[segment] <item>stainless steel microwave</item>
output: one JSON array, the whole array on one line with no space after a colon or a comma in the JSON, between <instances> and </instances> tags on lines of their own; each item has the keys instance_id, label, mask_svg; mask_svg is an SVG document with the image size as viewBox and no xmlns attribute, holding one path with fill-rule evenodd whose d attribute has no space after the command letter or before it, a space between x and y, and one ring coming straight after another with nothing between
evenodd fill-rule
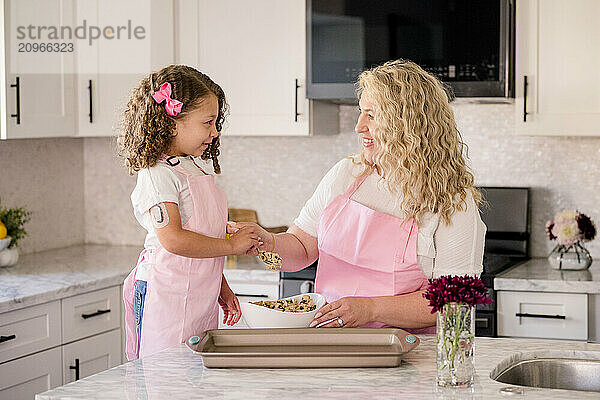
<instances>
[{"instance_id":1,"label":"stainless steel microwave","mask_svg":"<svg viewBox=\"0 0 600 400\"><path fill-rule=\"evenodd\" d=\"M311 99L324 99L350 101L355 99L355 84L358 74L363 70L390 60L401 58L414 61L449 85L456 97L513 97L514 77L514 0L307 0L307 97Z\"/></svg>"}]
</instances>

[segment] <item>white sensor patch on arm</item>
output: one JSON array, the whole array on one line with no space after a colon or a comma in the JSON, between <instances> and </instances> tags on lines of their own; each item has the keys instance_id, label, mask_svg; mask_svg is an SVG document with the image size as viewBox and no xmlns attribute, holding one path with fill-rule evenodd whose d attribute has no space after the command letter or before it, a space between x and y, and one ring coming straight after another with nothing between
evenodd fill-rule
<instances>
[{"instance_id":1,"label":"white sensor patch on arm","mask_svg":"<svg viewBox=\"0 0 600 400\"><path fill-rule=\"evenodd\" d=\"M150 208L149 212L154 228L162 228L169 224L169 217L164 203L158 203Z\"/></svg>"}]
</instances>

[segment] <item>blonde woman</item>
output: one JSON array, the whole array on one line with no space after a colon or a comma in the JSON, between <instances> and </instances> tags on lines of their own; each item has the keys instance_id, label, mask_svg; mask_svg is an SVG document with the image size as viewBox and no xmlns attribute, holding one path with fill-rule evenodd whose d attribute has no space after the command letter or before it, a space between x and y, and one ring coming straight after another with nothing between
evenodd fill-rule
<instances>
[{"instance_id":1,"label":"blonde woman","mask_svg":"<svg viewBox=\"0 0 600 400\"><path fill-rule=\"evenodd\" d=\"M316 314L311 326L336 327L399 327L414 332L435 332L435 318L422 294L430 278L446 275L481 274L485 229L477 207L480 197L463 156L463 146L446 93L440 81L412 62L397 59L366 71L358 77L360 112L355 130L362 140L362 150L359 155L341 160L327 173L288 231L274 236L264 231L258 232L264 243L260 250L279 252L283 260L282 271L294 271L304 268L319 258L315 291L324 295L329 303Z\"/></svg>"}]
</instances>

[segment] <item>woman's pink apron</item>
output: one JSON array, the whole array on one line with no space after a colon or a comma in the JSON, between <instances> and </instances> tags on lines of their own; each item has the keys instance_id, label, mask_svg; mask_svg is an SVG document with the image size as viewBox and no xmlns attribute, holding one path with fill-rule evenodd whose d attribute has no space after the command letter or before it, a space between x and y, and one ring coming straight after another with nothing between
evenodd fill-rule
<instances>
[{"instance_id":1,"label":"woman's pink apron","mask_svg":"<svg viewBox=\"0 0 600 400\"><path fill-rule=\"evenodd\" d=\"M190 258L172 254L160 246L152 252L154 262L149 271L142 323L142 329L139 356L143 357L184 342L190 337L218 327L218 297L220 292L224 261L224 257L208 258ZM174 166L186 176L193 204L193 214L183 228L207 236L224 239L226 234L227 210L227 201L225 193L216 186L213 175L194 176L180 166ZM135 338L135 322L132 309L126 321L127 343L127 353L129 360L132 352L135 359L135 340L130 338ZM133 296L133 271L124 284L124 298ZM125 295L125 290L131 291Z\"/></svg>"},{"instance_id":2,"label":"woman's pink apron","mask_svg":"<svg viewBox=\"0 0 600 400\"><path fill-rule=\"evenodd\" d=\"M349 188L345 194L337 196L324 210L319 219L317 232L318 236L319 259L316 278L316 292L323 294L327 301L331 302L347 296L391 296L409 293L425 289L429 282L417 263L417 247L418 227L413 218L402 220L396 217L373 210L355 201L350 198L368 176L364 175L356 180ZM414 333L435 333L435 326L421 329L409 329ZM378 328L389 326L379 322L371 322L361 327Z\"/></svg>"}]
</instances>

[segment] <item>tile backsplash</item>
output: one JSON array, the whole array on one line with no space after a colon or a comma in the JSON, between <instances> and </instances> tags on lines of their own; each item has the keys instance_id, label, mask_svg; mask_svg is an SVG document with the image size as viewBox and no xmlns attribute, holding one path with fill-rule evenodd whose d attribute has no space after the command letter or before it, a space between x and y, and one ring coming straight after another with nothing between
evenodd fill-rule
<instances>
[{"instance_id":1,"label":"tile backsplash","mask_svg":"<svg viewBox=\"0 0 600 400\"><path fill-rule=\"evenodd\" d=\"M115 156L114 141L108 138L11 141L0 143L0 166L15 172L14 177L1 177L0 196L11 204L23 198L23 203L39 211L30 225L31 236L23 243L25 252L69 245L79 238L81 242L143 245L144 232L134 219L129 198L135 182ZM453 105L458 125L469 148L470 161L479 186L528 186L532 188L532 256L546 256L553 246L544 235L544 222L562 208L576 208L588 214L600 228L600 137L534 137L516 136L513 127L514 104L480 104L473 100L458 99ZM360 143L353 129L357 114L355 106L340 106L340 133L336 135L307 137L223 137L220 160L223 172L216 181L227 193L230 207L257 209L261 224L266 226L287 225L291 223L326 171L343 156L359 151ZM24 154L30 164L32 154L42 159L35 159L35 167L16 168ZM586 245L593 255L600 255L600 239ZM45 209L50 210L50 219L62 221L48 223L48 219L39 217ZM53 233L44 232L55 223L59 225L52 227Z\"/></svg>"},{"instance_id":2,"label":"tile backsplash","mask_svg":"<svg viewBox=\"0 0 600 400\"><path fill-rule=\"evenodd\" d=\"M26 253L67 246L83 242L84 233L84 205L83 186L84 182L83 159L83 141L79 139L12 139L0 141L0 197L3 207L11 207L23 206L32 213L31 220L25 227L28 233L19 246L22 252Z\"/></svg>"}]
</instances>

